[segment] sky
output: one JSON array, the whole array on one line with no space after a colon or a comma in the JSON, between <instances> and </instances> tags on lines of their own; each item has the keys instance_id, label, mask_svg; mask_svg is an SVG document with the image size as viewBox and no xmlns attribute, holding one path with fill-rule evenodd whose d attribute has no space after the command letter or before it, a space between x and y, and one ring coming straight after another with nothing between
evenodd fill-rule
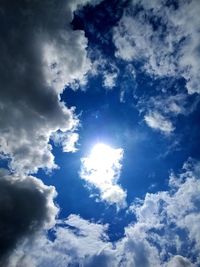
<instances>
[{"instance_id":1,"label":"sky","mask_svg":"<svg viewBox=\"0 0 200 267\"><path fill-rule=\"evenodd\" d=\"M200 267L200 84L200 0L32 0L2 0L0 4L0 152L0 266L7 267Z\"/></svg>"}]
</instances>

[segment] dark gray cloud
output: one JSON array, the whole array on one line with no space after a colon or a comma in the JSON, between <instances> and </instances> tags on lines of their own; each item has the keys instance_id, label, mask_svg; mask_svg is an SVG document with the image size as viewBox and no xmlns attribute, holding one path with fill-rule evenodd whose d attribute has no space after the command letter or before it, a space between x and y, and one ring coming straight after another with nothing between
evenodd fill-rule
<instances>
[{"instance_id":1,"label":"dark gray cloud","mask_svg":"<svg viewBox=\"0 0 200 267\"><path fill-rule=\"evenodd\" d=\"M52 186L46 186L39 180L32 176L26 177L22 177L10 175L1 170L0 175L0 266L5 266L7 260L15 247L27 237L30 237L37 232L42 229L48 228L54 224L55 217L58 211L57 207L53 204L53 200L56 195L55 188Z\"/></svg>"},{"instance_id":2,"label":"dark gray cloud","mask_svg":"<svg viewBox=\"0 0 200 267\"><path fill-rule=\"evenodd\" d=\"M73 31L70 23L73 18L73 12L79 6L89 1L78 1L35 0L31 1L27 0L14 1L10 0L2 0L0 6L0 64L0 156L10 158L10 168L13 174L0 173L0 266L26 266L30 265L22 257L16 264L8 260L15 249L24 243L29 244L40 230L47 229L54 226L57 209L52 200L56 195L54 187L46 186L38 179L29 175L30 173L37 172L40 167L50 170L57 167L49 143L52 134L59 130L62 135L64 148L68 151L74 150L71 136L78 123L74 108L69 109L60 100L60 96L65 86L76 79L80 81L85 80L85 76L90 67L90 61L87 57L87 40L82 31Z\"/></svg>"},{"instance_id":3,"label":"dark gray cloud","mask_svg":"<svg viewBox=\"0 0 200 267\"><path fill-rule=\"evenodd\" d=\"M0 110L1 114L0 119L0 152L11 157L10 167L15 171L28 173L35 172L40 168L45 168L50 169L55 168L54 157L51 152L51 146L48 144L51 134L59 129L64 132L71 131L76 127L78 121L74 113L74 109L68 109L64 104L59 101L59 95L63 91L64 87L75 79L82 80L90 67L90 62L86 53L87 41L82 31L73 31L70 24L73 17L73 12L77 5L85 2L83 1L58 1L53 0L47 1L28 1L24 0L20 1L1 1L0 12L0 34L1 38L0 47L0 59L1 63L0 70Z\"/></svg>"}]
</instances>

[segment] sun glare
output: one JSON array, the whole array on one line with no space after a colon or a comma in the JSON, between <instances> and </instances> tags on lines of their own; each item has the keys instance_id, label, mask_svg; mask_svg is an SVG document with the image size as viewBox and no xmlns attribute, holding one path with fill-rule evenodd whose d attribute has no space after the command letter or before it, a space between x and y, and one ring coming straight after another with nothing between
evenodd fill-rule
<instances>
[{"instance_id":1,"label":"sun glare","mask_svg":"<svg viewBox=\"0 0 200 267\"><path fill-rule=\"evenodd\" d=\"M81 174L80 176L90 184L94 186L100 190L100 198L106 201L111 204L115 204L119 207L126 207L126 193L117 182L119 178L122 165L121 161L123 157L123 148L113 148L103 143L97 143L92 149L89 155L81 160L82 162Z\"/></svg>"},{"instance_id":2,"label":"sun glare","mask_svg":"<svg viewBox=\"0 0 200 267\"><path fill-rule=\"evenodd\" d=\"M97 143L93 148L90 155L90 159L93 166L93 168L100 170L106 169L112 167L112 166L116 161L118 159L119 155L120 154L116 153L116 150L107 145L102 143Z\"/></svg>"},{"instance_id":3,"label":"sun glare","mask_svg":"<svg viewBox=\"0 0 200 267\"><path fill-rule=\"evenodd\" d=\"M117 178L116 175L116 170L119 170L121 166L120 161L122 159L123 155L123 150L121 149L115 149L111 147L108 145L102 143L98 143L92 148L91 152L87 158L84 158L84 165L88 180L93 183L97 186L101 184L109 184L113 182Z\"/></svg>"}]
</instances>

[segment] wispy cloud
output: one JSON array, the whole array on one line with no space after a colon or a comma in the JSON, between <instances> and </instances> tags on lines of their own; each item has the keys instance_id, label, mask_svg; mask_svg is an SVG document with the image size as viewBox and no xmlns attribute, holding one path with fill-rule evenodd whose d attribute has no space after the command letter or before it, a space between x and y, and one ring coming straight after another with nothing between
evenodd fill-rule
<instances>
[{"instance_id":1,"label":"wispy cloud","mask_svg":"<svg viewBox=\"0 0 200 267\"><path fill-rule=\"evenodd\" d=\"M162 115L157 112L149 112L148 114L144 116L144 119L148 126L156 130L158 130L166 134L169 134L174 131L174 127L172 123L169 119L166 118Z\"/></svg>"},{"instance_id":2,"label":"wispy cloud","mask_svg":"<svg viewBox=\"0 0 200 267\"><path fill-rule=\"evenodd\" d=\"M132 3L127 9L119 23L119 25L113 30L113 40L116 47L116 56L130 62L133 61L137 61L142 62L143 68L148 74L161 77L165 76L184 77L187 83L186 86L189 94L190 93L200 92L199 81L200 66L199 61L199 30L200 20L198 15L200 11L200 7L199 2L195 0L191 1L183 1L178 3L177 8L173 4L167 4L167 1L151 1L151 3L145 0L140 1L132 1Z\"/></svg>"}]
</instances>

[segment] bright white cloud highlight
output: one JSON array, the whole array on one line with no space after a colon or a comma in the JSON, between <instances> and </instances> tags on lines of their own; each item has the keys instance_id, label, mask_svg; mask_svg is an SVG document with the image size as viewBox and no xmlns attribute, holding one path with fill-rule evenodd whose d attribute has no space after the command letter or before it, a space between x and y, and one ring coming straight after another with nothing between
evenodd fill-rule
<instances>
[{"instance_id":1,"label":"bright white cloud highlight","mask_svg":"<svg viewBox=\"0 0 200 267\"><path fill-rule=\"evenodd\" d=\"M79 136L78 133L71 131L67 132L56 132L52 134L51 138L54 142L55 145L61 145L62 147L63 152L76 152L77 150L76 144L77 144Z\"/></svg>"},{"instance_id":2,"label":"bright white cloud highlight","mask_svg":"<svg viewBox=\"0 0 200 267\"><path fill-rule=\"evenodd\" d=\"M166 134L170 134L174 129L172 122L166 118L162 115L156 112L152 112L146 115L145 115L144 119L148 126L156 130L158 130Z\"/></svg>"},{"instance_id":3,"label":"bright white cloud highlight","mask_svg":"<svg viewBox=\"0 0 200 267\"><path fill-rule=\"evenodd\" d=\"M110 89L111 89L115 86L117 77L118 76L117 72L110 73L106 72L104 73L103 86Z\"/></svg>"},{"instance_id":4,"label":"bright white cloud highlight","mask_svg":"<svg viewBox=\"0 0 200 267\"><path fill-rule=\"evenodd\" d=\"M110 204L115 204L119 207L124 207L126 204L126 192L122 189L120 185L117 184L119 178L122 165L121 161L123 157L123 149L120 148L116 149L110 147L110 146L100 143L94 146L89 156L81 159L82 165L80 174L81 178L85 180L88 184L93 186L99 189L100 193L100 199L105 201Z\"/></svg>"}]
</instances>

